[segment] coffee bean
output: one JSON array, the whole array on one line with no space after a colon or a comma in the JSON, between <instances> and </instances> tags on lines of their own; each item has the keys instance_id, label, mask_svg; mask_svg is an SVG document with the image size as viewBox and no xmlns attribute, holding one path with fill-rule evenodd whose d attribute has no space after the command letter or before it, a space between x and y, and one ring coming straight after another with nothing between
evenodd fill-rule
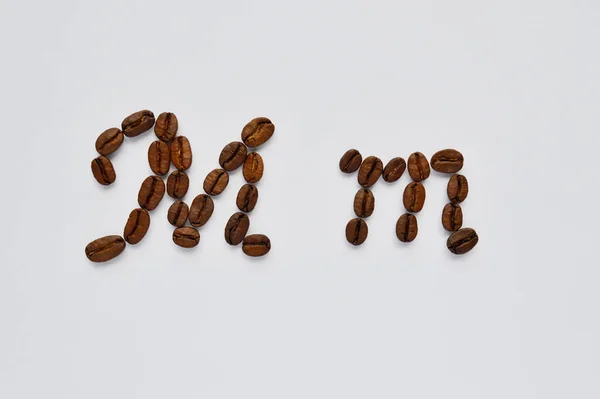
<instances>
[{"instance_id":1,"label":"coffee bean","mask_svg":"<svg viewBox=\"0 0 600 399\"><path fill-rule=\"evenodd\" d=\"M365 218L371 216L374 210L375 202L375 198L371 190L367 189L360 189L356 194L354 200L354 211L357 216L361 218Z\"/></svg>"},{"instance_id":2,"label":"coffee bean","mask_svg":"<svg viewBox=\"0 0 600 399\"><path fill-rule=\"evenodd\" d=\"M150 218L149 213L145 210L141 208L138 208L131 211L125 226L123 236L126 242L130 244L136 244L140 242L144 237L149 229L150 223Z\"/></svg>"},{"instance_id":3,"label":"coffee bean","mask_svg":"<svg viewBox=\"0 0 600 399\"><path fill-rule=\"evenodd\" d=\"M109 235L95 240L89 243L85 248L85 252L88 259L93 262L106 262L116 257L122 253L126 245L124 240L121 236L115 235Z\"/></svg>"},{"instance_id":4,"label":"coffee bean","mask_svg":"<svg viewBox=\"0 0 600 399\"><path fill-rule=\"evenodd\" d=\"M400 179L404 172L406 168L406 164L405 160L401 157L397 157L392 159L391 159L385 167L383 171L383 179L387 182L394 182Z\"/></svg>"},{"instance_id":5,"label":"coffee bean","mask_svg":"<svg viewBox=\"0 0 600 399\"><path fill-rule=\"evenodd\" d=\"M176 170L170 174L167 180L167 192L170 197L177 199L183 198L186 194L188 190L189 186L189 178L187 174L182 171Z\"/></svg>"},{"instance_id":6,"label":"coffee bean","mask_svg":"<svg viewBox=\"0 0 600 399\"><path fill-rule=\"evenodd\" d=\"M257 147L263 144L271 138L274 132L275 128L273 124L268 118L264 117L258 117L249 122L243 129L241 134L242 140L248 147Z\"/></svg>"},{"instance_id":7,"label":"coffee bean","mask_svg":"<svg viewBox=\"0 0 600 399\"><path fill-rule=\"evenodd\" d=\"M398 239L402 242L412 242L416 237L418 233L418 225L416 216L406 213L401 215L397 222L396 227L396 235Z\"/></svg>"},{"instance_id":8,"label":"coffee bean","mask_svg":"<svg viewBox=\"0 0 600 399\"><path fill-rule=\"evenodd\" d=\"M231 245L237 245L241 243L246 235L248 231L250 223L250 219L245 213L241 212L237 212L230 217L227 223L224 232L225 241Z\"/></svg>"},{"instance_id":9,"label":"coffee bean","mask_svg":"<svg viewBox=\"0 0 600 399\"><path fill-rule=\"evenodd\" d=\"M374 156L369 156L364 160L359 169L358 174L358 181L361 186L368 188L374 185L377 181L381 175L383 171L383 166L382 161L378 158Z\"/></svg>"},{"instance_id":10,"label":"coffee bean","mask_svg":"<svg viewBox=\"0 0 600 399\"><path fill-rule=\"evenodd\" d=\"M458 151L454 149L445 149L435 153L431 159L431 167L435 170L442 173L455 173L461 170L464 163L464 159L462 154Z\"/></svg>"},{"instance_id":11,"label":"coffee bean","mask_svg":"<svg viewBox=\"0 0 600 399\"><path fill-rule=\"evenodd\" d=\"M173 235L173 242L177 245L184 248L190 248L194 247L199 243L200 237L200 233L195 228L187 226L183 226L185 227L180 227L174 230Z\"/></svg>"},{"instance_id":12,"label":"coffee bean","mask_svg":"<svg viewBox=\"0 0 600 399\"><path fill-rule=\"evenodd\" d=\"M419 182L412 182L407 185L404 191L403 198L403 203L407 211L411 212L416 213L421 211L424 205L426 197L426 192L424 186Z\"/></svg>"},{"instance_id":13,"label":"coffee bean","mask_svg":"<svg viewBox=\"0 0 600 399\"><path fill-rule=\"evenodd\" d=\"M228 184L229 180L229 176L226 170L220 169L215 169L206 176L204 182L203 187L206 193L214 196L219 195L224 191Z\"/></svg>"},{"instance_id":14,"label":"coffee bean","mask_svg":"<svg viewBox=\"0 0 600 399\"><path fill-rule=\"evenodd\" d=\"M345 233L347 241L353 245L360 245L364 243L367 238L368 232L368 227L366 222L362 219L358 218L354 218L348 222Z\"/></svg>"},{"instance_id":15,"label":"coffee bean","mask_svg":"<svg viewBox=\"0 0 600 399\"><path fill-rule=\"evenodd\" d=\"M228 171L232 171L236 169L241 166L244 162L246 158L247 152L247 148L243 143L239 142L232 142L224 147L219 157L219 163L224 170Z\"/></svg>"},{"instance_id":16,"label":"coffee bean","mask_svg":"<svg viewBox=\"0 0 600 399\"><path fill-rule=\"evenodd\" d=\"M91 162L91 167L94 178L102 185L109 185L113 183L116 179L116 174L113 166L111 161L107 158L103 156L99 156Z\"/></svg>"},{"instance_id":17,"label":"coffee bean","mask_svg":"<svg viewBox=\"0 0 600 399\"><path fill-rule=\"evenodd\" d=\"M251 212L255 207L258 200L258 188L251 184L244 184L240 189L237 196L236 203L239 210L246 212Z\"/></svg>"},{"instance_id":18,"label":"coffee bean","mask_svg":"<svg viewBox=\"0 0 600 399\"><path fill-rule=\"evenodd\" d=\"M444 206L442 213L442 224L445 230L452 232L459 230L462 226L463 221L463 217L462 208L457 204L449 203Z\"/></svg>"},{"instance_id":19,"label":"coffee bean","mask_svg":"<svg viewBox=\"0 0 600 399\"><path fill-rule=\"evenodd\" d=\"M266 255L271 249L271 244L270 240L266 235L260 234L254 234L248 236L243 240L242 249L244 253L248 256L254 257L258 257Z\"/></svg>"},{"instance_id":20,"label":"coffee bean","mask_svg":"<svg viewBox=\"0 0 600 399\"><path fill-rule=\"evenodd\" d=\"M362 156L358 150L354 149L350 149L344 154L340 160L339 165L340 170L345 173L354 173L360 166L362 162Z\"/></svg>"},{"instance_id":21,"label":"coffee bean","mask_svg":"<svg viewBox=\"0 0 600 399\"><path fill-rule=\"evenodd\" d=\"M177 227L181 227L184 226L188 218L189 208L187 204L181 200L177 200L169 207L167 218L170 224Z\"/></svg>"},{"instance_id":22,"label":"coffee bean","mask_svg":"<svg viewBox=\"0 0 600 399\"><path fill-rule=\"evenodd\" d=\"M169 142L175 137L178 130L178 119L174 113L166 112L162 112L158 117L155 124L154 131L157 137L161 140L165 142Z\"/></svg>"},{"instance_id":23,"label":"coffee bean","mask_svg":"<svg viewBox=\"0 0 600 399\"><path fill-rule=\"evenodd\" d=\"M212 215L214 208L214 203L212 199L209 195L205 194L201 194L196 196L192 202L189 213L189 220L191 225L195 227L200 227L206 224Z\"/></svg>"},{"instance_id":24,"label":"coffee bean","mask_svg":"<svg viewBox=\"0 0 600 399\"><path fill-rule=\"evenodd\" d=\"M122 130L125 136L130 137L135 137L148 130L154 125L155 119L154 115L151 111L147 110L143 110L132 114L123 120L122 125Z\"/></svg>"},{"instance_id":25,"label":"coffee bean","mask_svg":"<svg viewBox=\"0 0 600 399\"><path fill-rule=\"evenodd\" d=\"M467 180L465 176L457 174L450 177L447 187L447 194L450 201L454 203L458 203L462 202L467 198L469 189Z\"/></svg>"},{"instance_id":26,"label":"coffee bean","mask_svg":"<svg viewBox=\"0 0 600 399\"><path fill-rule=\"evenodd\" d=\"M425 180L429 177L430 173L430 168L429 163L427 159L421 152L416 152L411 154L408 160L408 170L409 174L414 181L419 182Z\"/></svg>"},{"instance_id":27,"label":"coffee bean","mask_svg":"<svg viewBox=\"0 0 600 399\"><path fill-rule=\"evenodd\" d=\"M169 145L162 141L158 140L151 143L148 152L148 161L151 169L155 174L160 175L164 175L169 172L171 160Z\"/></svg>"},{"instance_id":28,"label":"coffee bean","mask_svg":"<svg viewBox=\"0 0 600 399\"><path fill-rule=\"evenodd\" d=\"M188 170L192 163L192 153L191 146L188 139L184 136L176 136L172 141L170 145L171 153L171 157L173 165L179 170L183 171Z\"/></svg>"},{"instance_id":29,"label":"coffee bean","mask_svg":"<svg viewBox=\"0 0 600 399\"><path fill-rule=\"evenodd\" d=\"M475 247L478 242L478 236L474 229L470 228L463 228L451 234L447 241L447 248L453 253L458 255L467 253Z\"/></svg>"},{"instance_id":30,"label":"coffee bean","mask_svg":"<svg viewBox=\"0 0 600 399\"><path fill-rule=\"evenodd\" d=\"M95 147L98 153L105 156L109 155L115 152L121 145L124 140L124 136L121 130L117 128L110 128L101 133L97 139L95 145Z\"/></svg>"},{"instance_id":31,"label":"coffee bean","mask_svg":"<svg viewBox=\"0 0 600 399\"><path fill-rule=\"evenodd\" d=\"M264 170L264 165L262 157L257 152L252 152L247 155L244 163L243 170L243 175L245 180L249 183L257 183L262 178Z\"/></svg>"},{"instance_id":32,"label":"coffee bean","mask_svg":"<svg viewBox=\"0 0 600 399\"><path fill-rule=\"evenodd\" d=\"M165 186L163 181L160 177L156 176L148 176L143 182L140 188L138 195L138 202L141 207L149 211L154 210L158 206L164 195L165 191Z\"/></svg>"}]
</instances>

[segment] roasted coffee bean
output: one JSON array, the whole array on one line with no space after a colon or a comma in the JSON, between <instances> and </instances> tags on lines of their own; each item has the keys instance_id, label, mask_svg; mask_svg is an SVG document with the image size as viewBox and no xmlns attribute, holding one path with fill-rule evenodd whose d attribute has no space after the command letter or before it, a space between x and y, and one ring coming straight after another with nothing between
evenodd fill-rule
<instances>
[{"instance_id":1,"label":"roasted coffee bean","mask_svg":"<svg viewBox=\"0 0 600 399\"><path fill-rule=\"evenodd\" d=\"M170 197L178 199L183 198L186 194L188 190L189 186L189 178L187 174L182 171L176 170L170 174L167 180L167 192Z\"/></svg>"},{"instance_id":2,"label":"roasted coffee bean","mask_svg":"<svg viewBox=\"0 0 600 399\"><path fill-rule=\"evenodd\" d=\"M150 176L145 179L140 188L138 195L138 202L141 207L149 211L154 210L158 206L164 195L165 191L165 186L163 181L160 177L156 176Z\"/></svg>"},{"instance_id":3,"label":"roasted coffee bean","mask_svg":"<svg viewBox=\"0 0 600 399\"><path fill-rule=\"evenodd\" d=\"M385 167L383 171L383 179L387 182L394 182L400 179L404 172L406 168L406 164L405 160L401 157L397 157L392 159L391 159Z\"/></svg>"},{"instance_id":4,"label":"roasted coffee bean","mask_svg":"<svg viewBox=\"0 0 600 399\"><path fill-rule=\"evenodd\" d=\"M189 208L187 204L181 200L177 200L169 207L167 218L170 224L177 227L181 227L184 226L188 218Z\"/></svg>"},{"instance_id":5,"label":"roasted coffee bean","mask_svg":"<svg viewBox=\"0 0 600 399\"><path fill-rule=\"evenodd\" d=\"M454 203L458 203L462 202L467 198L469 189L467 180L465 176L457 174L450 177L447 187L447 194L450 201Z\"/></svg>"},{"instance_id":6,"label":"roasted coffee bean","mask_svg":"<svg viewBox=\"0 0 600 399\"><path fill-rule=\"evenodd\" d=\"M169 145L162 141L158 140L151 143L148 152L148 161L151 169L155 174L160 175L165 175L170 170L171 159Z\"/></svg>"},{"instance_id":7,"label":"roasted coffee bean","mask_svg":"<svg viewBox=\"0 0 600 399\"><path fill-rule=\"evenodd\" d=\"M417 218L413 214L406 213L401 215L397 222L396 227L396 235L398 239L402 242L412 242L416 237L418 233L418 229Z\"/></svg>"},{"instance_id":8,"label":"roasted coffee bean","mask_svg":"<svg viewBox=\"0 0 600 399\"><path fill-rule=\"evenodd\" d=\"M261 180L264 170L264 165L262 157L257 152L250 152L246 157L243 168L243 175L245 180L249 183L256 183Z\"/></svg>"},{"instance_id":9,"label":"roasted coffee bean","mask_svg":"<svg viewBox=\"0 0 600 399\"><path fill-rule=\"evenodd\" d=\"M131 211L125 226L123 236L126 242L130 244L136 244L140 242L144 237L149 229L150 223L150 218L149 214L146 210L141 208L138 208Z\"/></svg>"},{"instance_id":10,"label":"roasted coffee bean","mask_svg":"<svg viewBox=\"0 0 600 399\"><path fill-rule=\"evenodd\" d=\"M408 170L409 174L414 181L419 182L425 180L429 177L430 173L430 168L429 163L427 159L421 152L416 152L411 154L408 160Z\"/></svg>"},{"instance_id":11,"label":"roasted coffee bean","mask_svg":"<svg viewBox=\"0 0 600 399\"><path fill-rule=\"evenodd\" d=\"M470 228L463 228L451 234L447 241L447 247L452 253L460 255L468 252L474 248L478 242L478 236L474 229Z\"/></svg>"},{"instance_id":12,"label":"roasted coffee bean","mask_svg":"<svg viewBox=\"0 0 600 399\"><path fill-rule=\"evenodd\" d=\"M192 152L190 144L188 139L184 136L176 136L170 144L171 154L171 158L174 166L179 170L183 171L188 170L192 163Z\"/></svg>"},{"instance_id":13,"label":"roasted coffee bean","mask_svg":"<svg viewBox=\"0 0 600 399\"><path fill-rule=\"evenodd\" d=\"M241 243L246 235L248 231L250 223L250 219L245 213L241 212L237 212L230 217L227 223L224 232L225 241L231 245L237 245Z\"/></svg>"},{"instance_id":14,"label":"roasted coffee bean","mask_svg":"<svg viewBox=\"0 0 600 399\"><path fill-rule=\"evenodd\" d=\"M407 185L404 191L403 198L403 203L407 211L415 213L421 211L424 205L426 197L426 192L424 186L419 182L412 182Z\"/></svg>"},{"instance_id":15,"label":"roasted coffee bean","mask_svg":"<svg viewBox=\"0 0 600 399\"><path fill-rule=\"evenodd\" d=\"M371 216L374 210L375 202L375 198L371 190L367 189L360 189L356 194L354 200L354 211L357 216L361 218L365 218Z\"/></svg>"},{"instance_id":16,"label":"roasted coffee bean","mask_svg":"<svg viewBox=\"0 0 600 399\"><path fill-rule=\"evenodd\" d=\"M252 120L244 126L241 135L242 140L247 147L257 147L263 144L272 137L275 128L273 123L267 117L259 117Z\"/></svg>"},{"instance_id":17,"label":"roasted coffee bean","mask_svg":"<svg viewBox=\"0 0 600 399\"><path fill-rule=\"evenodd\" d=\"M195 227L200 227L206 224L212 215L214 208L214 203L212 199L209 195L205 194L201 194L196 196L192 202L189 213L189 220L191 225Z\"/></svg>"},{"instance_id":18,"label":"roasted coffee bean","mask_svg":"<svg viewBox=\"0 0 600 399\"><path fill-rule=\"evenodd\" d=\"M122 125L122 130L125 136L130 137L135 137L148 130L154 125L155 119L154 115L151 111L147 110L143 110L132 114L123 120Z\"/></svg>"},{"instance_id":19,"label":"roasted coffee bean","mask_svg":"<svg viewBox=\"0 0 600 399\"><path fill-rule=\"evenodd\" d=\"M165 142L169 142L175 137L178 130L178 119L174 113L166 112L162 112L158 117L155 124L154 131L157 137L161 140Z\"/></svg>"},{"instance_id":20,"label":"roasted coffee bean","mask_svg":"<svg viewBox=\"0 0 600 399\"><path fill-rule=\"evenodd\" d=\"M111 161L107 158L103 156L99 156L91 162L91 167L94 178L102 185L109 185L113 183L116 179L116 174L113 166Z\"/></svg>"},{"instance_id":21,"label":"roasted coffee bean","mask_svg":"<svg viewBox=\"0 0 600 399\"><path fill-rule=\"evenodd\" d=\"M347 241L353 245L360 245L366 241L368 233L368 227L366 222L362 219L358 218L354 218L348 222L345 232Z\"/></svg>"},{"instance_id":22,"label":"roasted coffee bean","mask_svg":"<svg viewBox=\"0 0 600 399\"><path fill-rule=\"evenodd\" d=\"M269 239L266 235L260 234L254 234L248 236L243 240L242 249L245 254L252 257L258 257L266 255L270 251L271 247L271 243Z\"/></svg>"},{"instance_id":23,"label":"roasted coffee bean","mask_svg":"<svg viewBox=\"0 0 600 399\"><path fill-rule=\"evenodd\" d=\"M344 154L340 160L339 165L340 170L345 173L354 173L361 166L362 160L362 156L358 150L354 149L350 149Z\"/></svg>"},{"instance_id":24,"label":"roasted coffee bean","mask_svg":"<svg viewBox=\"0 0 600 399\"><path fill-rule=\"evenodd\" d=\"M185 227L180 227L174 230L173 235L173 242L177 245L184 248L190 248L194 247L199 243L200 237L200 233L195 228L187 226L183 226Z\"/></svg>"},{"instance_id":25,"label":"roasted coffee bean","mask_svg":"<svg viewBox=\"0 0 600 399\"><path fill-rule=\"evenodd\" d=\"M383 170L383 166L382 161L378 158L374 156L369 156L364 160L359 169L358 174L358 181L361 186L368 188L375 184L382 174Z\"/></svg>"},{"instance_id":26,"label":"roasted coffee bean","mask_svg":"<svg viewBox=\"0 0 600 399\"><path fill-rule=\"evenodd\" d=\"M463 214L460 205L452 203L449 203L444 206L442 213L442 224L445 230L452 232L458 230L462 227L463 219Z\"/></svg>"},{"instance_id":27,"label":"roasted coffee bean","mask_svg":"<svg viewBox=\"0 0 600 399\"><path fill-rule=\"evenodd\" d=\"M93 262L106 262L116 257L122 253L125 248L126 244L123 238L117 235L109 235L95 240L91 242L86 246L85 251L87 258Z\"/></svg>"},{"instance_id":28,"label":"roasted coffee bean","mask_svg":"<svg viewBox=\"0 0 600 399\"><path fill-rule=\"evenodd\" d=\"M96 141L95 146L96 149L99 154L106 156L115 152L121 145L124 140L124 136L121 130L117 128L110 128L100 134Z\"/></svg>"},{"instance_id":29,"label":"roasted coffee bean","mask_svg":"<svg viewBox=\"0 0 600 399\"><path fill-rule=\"evenodd\" d=\"M232 171L236 169L241 166L244 162L246 158L247 152L247 148L243 143L239 142L232 142L224 147L219 157L219 163L221 167L227 171Z\"/></svg>"},{"instance_id":30,"label":"roasted coffee bean","mask_svg":"<svg viewBox=\"0 0 600 399\"><path fill-rule=\"evenodd\" d=\"M229 180L229 176L226 170L220 169L215 169L206 176L204 182L203 187L206 193L214 196L219 195L224 191L228 184Z\"/></svg>"},{"instance_id":31,"label":"roasted coffee bean","mask_svg":"<svg viewBox=\"0 0 600 399\"><path fill-rule=\"evenodd\" d=\"M251 184L244 184L240 189L237 196L236 203L238 209L244 212L251 212L255 207L258 200L258 188Z\"/></svg>"},{"instance_id":32,"label":"roasted coffee bean","mask_svg":"<svg viewBox=\"0 0 600 399\"><path fill-rule=\"evenodd\" d=\"M435 153L431 159L431 167L436 171L443 173L456 173L462 169L464 163L464 159L462 154L458 151L454 149L445 149Z\"/></svg>"}]
</instances>

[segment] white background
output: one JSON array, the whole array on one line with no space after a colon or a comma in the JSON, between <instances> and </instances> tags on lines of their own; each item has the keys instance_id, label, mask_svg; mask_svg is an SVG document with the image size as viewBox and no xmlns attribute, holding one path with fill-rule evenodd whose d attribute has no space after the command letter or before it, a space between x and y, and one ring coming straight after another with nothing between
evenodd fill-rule
<instances>
[{"instance_id":1,"label":"white background","mask_svg":"<svg viewBox=\"0 0 600 399\"><path fill-rule=\"evenodd\" d=\"M600 398L600 269L598 257L598 162L600 91L600 3L591 0L419 1L96 1L1 1L0 5L0 99L4 181L0 279L0 398L461 398ZM96 136L136 110L175 111L194 152L188 201L201 192L204 176L216 166L221 147L238 138L243 125L255 116L269 116L277 126L273 139L260 150L266 165L258 206L251 216L251 233L267 233L274 245L268 257L255 261L224 242L223 229L243 180L240 171L234 174L195 250L184 250L173 245L165 213L172 201L167 196L152 214L151 229L144 240L107 265L95 266L84 257L84 245L101 235L120 234L130 211L136 207L138 186L149 173L146 151L154 136L152 132L126 142L112 158L118 177L112 187L100 187L89 172ZM376 183L376 207L366 244L354 249L344 240L344 225L351 218L356 179L338 172L339 157L350 147L385 160L419 150L428 156L448 146L462 150L471 191L463 205L466 225L477 229L481 241L473 252L459 258L448 253L440 220L447 178L436 173L425 183L429 197L419 217L419 236L410 246L399 243L393 233L408 175L395 184Z\"/></svg>"}]
</instances>

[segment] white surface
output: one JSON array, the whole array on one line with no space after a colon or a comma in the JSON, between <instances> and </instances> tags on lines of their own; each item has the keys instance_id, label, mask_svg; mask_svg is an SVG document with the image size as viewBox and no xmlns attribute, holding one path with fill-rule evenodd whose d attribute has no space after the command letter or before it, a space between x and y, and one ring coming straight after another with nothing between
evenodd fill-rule
<instances>
[{"instance_id":1,"label":"white surface","mask_svg":"<svg viewBox=\"0 0 600 399\"><path fill-rule=\"evenodd\" d=\"M114 1L2 2L0 7L1 87L4 187L0 279L0 398L461 398L600 398L600 352L597 169L600 56L598 52L600 6L594 1L302 1L154 2ZM274 246L268 257L255 262L222 240L224 223L236 209L234 199L243 177L235 173L196 249L188 252L173 245L165 214L171 202L166 196L152 216L151 229L144 241L104 268L89 263L83 247L94 238L121 232L142 180L150 173L145 155L154 133L126 142L113 159L118 179L106 190L93 181L89 167L97 134L141 108L176 112L194 151L189 200L201 190L203 178L215 166L222 146L238 138L242 126L254 116L267 115L277 124L274 138L261 150L266 166L258 207L251 215L251 232L269 234ZM408 176L392 186L380 181L374 188L377 209L369 221L370 234L366 245L351 249L343 237L357 183L337 171L338 158L351 146L385 160L419 150L429 156L438 149L454 147L464 152L471 191L464 205L465 225L476 228L482 239L474 252L459 258L448 253L439 220L445 197L445 178L435 173L426 183L428 199L419 219L420 234L412 246L401 245L394 236L394 224L402 212L401 195Z\"/></svg>"}]
</instances>

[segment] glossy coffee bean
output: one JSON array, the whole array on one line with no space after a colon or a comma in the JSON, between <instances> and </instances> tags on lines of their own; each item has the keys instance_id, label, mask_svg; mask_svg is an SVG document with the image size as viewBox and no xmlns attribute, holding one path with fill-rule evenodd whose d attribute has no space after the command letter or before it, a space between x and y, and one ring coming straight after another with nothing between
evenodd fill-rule
<instances>
[{"instance_id":1,"label":"glossy coffee bean","mask_svg":"<svg viewBox=\"0 0 600 399\"><path fill-rule=\"evenodd\" d=\"M413 214L406 213L401 215L397 222L396 227L396 235L398 239L402 242L412 242L416 237L418 233L418 229L417 218Z\"/></svg>"},{"instance_id":2,"label":"glossy coffee bean","mask_svg":"<svg viewBox=\"0 0 600 399\"><path fill-rule=\"evenodd\" d=\"M407 211L411 212L416 213L421 211L424 205L426 197L426 192L424 186L419 182L412 182L407 185L404 191L403 198L403 203Z\"/></svg>"},{"instance_id":3,"label":"glossy coffee bean","mask_svg":"<svg viewBox=\"0 0 600 399\"><path fill-rule=\"evenodd\" d=\"M149 228L150 224L150 218L149 214L146 210L141 208L138 208L131 211L125 226L123 236L126 242L133 245L139 243L143 239L147 232Z\"/></svg>"},{"instance_id":4,"label":"glossy coffee bean","mask_svg":"<svg viewBox=\"0 0 600 399\"><path fill-rule=\"evenodd\" d=\"M170 150L169 145L163 141L157 140L152 143L149 147L148 152L148 161L151 169L155 174L159 175L163 175L167 174L170 168L171 161Z\"/></svg>"},{"instance_id":5,"label":"glossy coffee bean","mask_svg":"<svg viewBox=\"0 0 600 399\"><path fill-rule=\"evenodd\" d=\"M241 243L246 235L248 231L250 223L250 219L245 213L241 212L237 212L230 217L226 225L224 233L225 241L231 245L237 245Z\"/></svg>"},{"instance_id":6,"label":"glossy coffee bean","mask_svg":"<svg viewBox=\"0 0 600 399\"><path fill-rule=\"evenodd\" d=\"M98 153L105 156L109 155L113 153L120 147L124 140L124 136L121 130L117 128L110 128L101 133L97 139L95 145L95 147Z\"/></svg>"},{"instance_id":7,"label":"glossy coffee bean","mask_svg":"<svg viewBox=\"0 0 600 399\"><path fill-rule=\"evenodd\" d=\"M251 212L255 207L257 203L258 199L258 188L251 184L244 184L240 189L237 196L236 203L238 209L244 212Z\"/></svg>"},{"instance_id":8,"label":"glossy coffee bean","mask_svg":"<svg viewBox=\"0 0 600 399\"><path fill-rule=\"evenodd\" d=\"M449 203L444 206L442 213L442 224L445 230L452 232L458 230L462 227L463 221L463 214L460 205L452 203Z\"/></svg>"},{"instance_id":9,"label":"glossy coffee bean","mask_svg":"<svg viewBox=\"0 0 600 399\"><path fill-rule=\"evenodd\" d=\"M183 226L185 227L180 227L174 230L172 238L174 243L179 246L185 248L190 248L194 247L199 243L200 239L200 233L195 228L187 226Z\"/></svg>"},{"instance_id":10,"label":"glossy coffee bean","mask_svg":"<svg viewBox=\"0 0 600 399\"><path fill-rule=\"evenodd\" d=\"M122 130L125 136L130 137L134 137L139 135L150 129L154 125L155 119L154 115L151 111L147 110L143 110L132 114L123 120L122 125Z\"/></svg>"},{"instance_id":11,"label":"glossy coffee bean","mask_svg":"<svg viewBox=\"0 0 600 399\"><path fill-rule=\"evenodd\" d=\"M339 163L339 167L342 172L347 173L353 173L358 170L362 162L362 156L358 150L354 149L350 149L342 156Z\"/></svg>"},{"instance_id":12,"label":"glossy coffee bean","mask_svg":"<svg viewBox=\"0 0 600 399\"><path fill-rule=\"evenodd\" d=\"M180 199L184 197L188 191L189 185L189 178L187 174L182 171L176 170L170 174L167 180L167 192L169 196L176 199Z\"/></svg>"},{"instance_id":13,"label":"glossy coffee bean","mask_svg":"<svg viewBox=\"0 0 600 399\"><path fill-rule=\"evenodd\" d=\"M202 194L195 197L190 207L189 216L189 220L191 225L195 227L200 227L206 224L212 215L214 208L214 203L212 199L208 194Z\"/></svg>"},{"instance_id":14,"label":"glossy coffee bean","mask_svg":"<svg viewBox=\"0 0 600 399\"><path fill-rule=\"evenodd\" d=\"M248 256L254 257L258 257L266 255L270 251L271 247L271 243L269 238L265 235L261 234L252 234L254 235L249 235L243 240L242 247L243 252Z\"/></svg>"},{"instance_id":15,"label":"glossy coffee bean","mask_svg":"<svg viewBox=\"0 0 600 399\"><path fill-rule=\"evenodd\" d=\"M465 176L457 174L450 177L447 187L447 194L450 201L454 203L458 203L462 202L467 198L469 189L467 180Z\"/></svg>"},{"instance_id":16,"label":"glossy coffee bean","mask_svg":"<svg viewBox=\"0 0 600 399\"><path fill-rule=\"evenodd\" d=\"M91 162L91 167L94 178L102 185L109 185L113 183L116 179L116 173L113 166L111 161L107 158L103 156L99 156Z\"/></svg>"},{"instance_id":17,"label":"glossy coffee bean","mask_svg":"<svg viewBox=\"0 0 600 399\"><path fill-rule=\"evenodd\" d=\"M478 242L478 236L474 229L470 228L463 228L451 234L447 241L447 248L453 253L458 255L467 253L475 247Z\"/></svg>"},{"instance_id":18,"label":"glossy coffee bean","mask_svg":"<svg viewBox=\"0 0 600 399\"><path fill-rule=\"evenodd\" d=\"M425 180L429 177L430 173L430 168L429 163L427 159L421 152L416 152L411 154L408 160L408 172L411 177L414 181L419 182Z\"/></svg>"},{"instance_id":19,"label":"glossy coffee bean","mask_svg":"<svg viewBox=\"0 0 600 399\"><path fill-rule=\"evenodd\" d=\"M400 179L404 172L406 168L406 164L405 160L401 157L398 157L391 159L385 167L383 171L383 177L384 181L389 182L394 182Z\"/></svg>"},{"instance_id":20,"label":"glossy coffee bean","mask_svg":"<svg viewBox=\"0 0 600 399\"><path fill-rule=\"evenodd\" d=\"M174 113L167 112L163 112L157 117L154 129L155 135L161 140L165 142L169 142L175 137L178 130L178 119Z\"/></svg>"},{"instance_id":21,"label":"glossy coffee bean","mask_svg":"<svg viewBox=\"0 0 600 399\"><path fill-rule=\"evenodd\" d=\"M190 143L188 139L184 136L177 136L171 141L170 145L171 155L171 159L174 166L179 170L183 171L188 170L192 163L192 152Z\"/></svg>"},{"instance_id":22,"label":"glossy coffee bean","mask_svg":"<svg viewBox=\"0 0 600 399\"><path fill-rule=\"evenodd\" d=\"M126 245L124 240L121 236L115 235L111 235L96 239L88 244L85 249L85 252L88 259L93 262L106 262L116 257L122 253Z\"/></svg>"},{"instance_id":23,"label":"glossy coffee bean","mask_svg":"<svg viewBox=\"0 0 600 399\"><path fill-rule=\"evenodd\" d=\"M243 175L245 180L249 183L256 183L261 180L264 170L264 165L262 157L257 152L250 152L246 157L243 168Z\"/></svg>"},{"instance_id":24,"label":"glossy coffee bean","mask_svg":"<svg viewBox=\"0 0 600 399\"><path fill-rule=\"evenodd\" d=\"M232 171L240 167L244 162L246 158L247 152L247 148L243 143L239 142L232 142L224 147L219 157L219 163L221 167L227 171Z\"/></svg>"},{"instance_id":25,"label":"glossy coffee bean","mask_svg":"<svg viewBox=\"0 0 600 399\"><path fill-rule=\"evenodd\" d=\"M187 204L180 200L176 200L170 207L167 215L167 219L171 225L178 227L184 226L188 218L189 212L189 208Z\"/></svg>"},{"instance_id":26,"label":"glossy coffee bean","mask_svg":"<svg viewBox=\"0 0 600 399\"><path fill-rule=\"evenodd\" d=\"M353 245L359 245L363 244L366 240L368 235L368 227L366 222L362 219L358 218L354 218L348 222L345 232L347 241Z\"/></svg>"},{"instance_id":27,"label":"glossy coffee bean","mask_svg":"<svg viewBox=\"0 0 600 399\"><path fill-rule=\"evenodd\" d=\"M209 173L204 180L203 187L206 193L214 196L219 195L224 191L228 184L229 180L229 176L227 172L223 169L215 169Z\"/></svg>"},{"instance_id":28,"label":"glossy coffee bean","mask_svg":"<svg viewBox=\"0 0 600 399\"><path fill-rule=\"evenodd\" d=\"M374 210L375 202L375 198L371 190L365 188L358 190L355 196L354 201L354 211L357 216L361 218L365 218L371 216Z\"/></svg>"},{"instance_id":29,"label":"glossy coffee bean","mask_svg":"<svg viewBox=\"0 0 600 399\"><path fill-rule=\"evenodd\" d=\"M263 144L271 138L274 132L275 127L271 121L267 118L263 117L259 117L254 119L244 126L241 134L242 140L246 146L251 147L257 147Z\"/></svg>"},{"instance_id":30,"label":"glossy coffee bean","mask_svg":"<svg viewBox=\"0 0 600 399\"><path fill-rule=\"evenodd\" d=\"M445 149L435 153L431 159L431 166L435 171L443 173L455 173L461 170L463 166L464 162L464 158L462 154L458 151L454 149Z\"/></svg>"},{"instance_id":31,"label":"glossy coffee bean","mask_svg":"<svg viewBox=\"0 0 600 399\"><path fill-rule=\"evenodd\" d=\"M164 195L165 191L165 186L163 181L160 177L156 176L148 176L143 182L138 193L138 204L143 208L149 211L154 210L158 206L162 199Z\"/></svg>"},{"instance_id":32,"label":"glossy coffee bean","mask_svg":"<svg viewBox=\"0 0 600 399\"><path fill-rule=\"evenodd\" d=\"M382 174L383 170L383 166L382 161L378 158L374 156L368 156L363 162L360 167L358 171L358 183L365 188L369 188L375 184Z\"/></svg>"}]
</instances>

